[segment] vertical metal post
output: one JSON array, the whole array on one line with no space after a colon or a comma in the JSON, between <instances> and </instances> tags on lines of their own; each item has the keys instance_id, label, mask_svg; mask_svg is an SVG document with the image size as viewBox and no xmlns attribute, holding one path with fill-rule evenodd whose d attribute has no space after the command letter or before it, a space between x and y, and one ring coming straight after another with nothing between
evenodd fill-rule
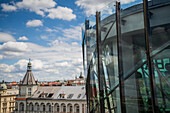
<instances>
[{"instance_id":1,"label":"vertical metal post","mask_svg":"<svg viewBox=\"0 0 170 113\"><path fill-rule=\"evenodd\" d=\"M82 45L82 49L83 61L83 65L84 73L84 77L86 75L85 72L85 52L84 54L85 50L84 52L84 46L85 36L84 34Z\"/></svg>"},{"instance_id":2,"label":"vertical metal post","mask_svg":"<svg viewBox=\"0 0 170 113\"><path fill-rule=\"evenodd\" d=\"M155 98L154 85L154 81L153 83L154 79L154 76L152 72L153 72L151 59L150 54L150 44L149 39L151 34L150 33L150 26L149 17L148 4L148 0L143 0L144 17L144 22L145 38L146 50L148 63L149 73L149 79L150 83L151 95L152 109L153 113L156 113L156 108L154 107L156 107L155 102L156 96Z\"/></svg>"},{"instance_id":3,"label":"vertical metal post","mask_svg":"<svg viewBox=\"0 0 170 113\"><path fill-rule=\"evenodd\" d=\"M87 31L89 28L89 20L85 20L85 29L86 41L86 51L87 63L87 70L88 68L89 63L88 60L89 62L88 55L88 43L87 39L88 41Z\"/></svg>"},{"instance_id":4,"label":"vertical metal post","mask_svg":"<svg viewBox=\"0 0 170 113\"><path fill-rule=\"evenodd\" d=\"M125 99L124 94L124 88L123 84L124 85L123 81L122 77L123 79L123 71L122 56L122 52L121 37L121 29L120 14L120 2L117 2L116 0L116 22L117 38L117 48L118 58L118 62L119 78L119 85L120 97L121 109L121 113L126 113L126 108L125 104L123 104Z\"/></svg>"},{"instance_id":5,"label":"vertical metal post","mask_svg":"<svg viewBox=\"0 0 170 113\"><path fill-rule=\"evenodd\" d=\"M88 68L88 63L87 66L87 71L88 69L87 76L86 88L87 102L87 113L90 113L90 101L89 103L90 99L90 95L88 94L92 93L90 91L90 86L89 88L90 84L90 68ZM86 41L85 39L86 43L86 50L87 62L88 60L87 47L87 31L89 28L89 20L85 20L85 33Z\"/></svg>"},{"instance_id":6,"label":"vertical metal post","mask_svg":"<svg viewBox=\"0 0 170 113\"><path fill-rule=\"evenodd\" d=\"M103 87L103 81L102 83L103 80L101 78L101 67L100 69L101 63L101 48L100 50L101 44L101 25L100 21L101 23L100 16L100 12L96 12L96 35L97 49L97 55L98 59L97 57L98 67L98 77L99 89L100 103L100 111L101 113L105 113L104 105L104 101L103 96L104 98L103 94L104 96Z\"/></svg>"}]
</instances>

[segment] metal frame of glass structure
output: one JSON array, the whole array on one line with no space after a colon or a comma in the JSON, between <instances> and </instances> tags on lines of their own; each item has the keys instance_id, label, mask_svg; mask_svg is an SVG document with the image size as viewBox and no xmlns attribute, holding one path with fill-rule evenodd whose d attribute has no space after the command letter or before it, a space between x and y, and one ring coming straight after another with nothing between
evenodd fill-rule
<instances>
[{"instance_id":1,"label":"metal frame of glass structure","mask_svg":"<svg viewBox=\"0 0 170 113\"><path fill-rule=\"evenodd\" d=\"M87 75L86 91L87 97L88 112L91 113L166 113L170 112L170 50L170 15L168 11L170 11L170 0L137 0L130 4L120 4L122 3L117 1L111 3L100 11L93 15L87 18L85 22L85 29L83 32L82 50L83 54L83 63L85 75Z\"/></svg>"}]
</instances>

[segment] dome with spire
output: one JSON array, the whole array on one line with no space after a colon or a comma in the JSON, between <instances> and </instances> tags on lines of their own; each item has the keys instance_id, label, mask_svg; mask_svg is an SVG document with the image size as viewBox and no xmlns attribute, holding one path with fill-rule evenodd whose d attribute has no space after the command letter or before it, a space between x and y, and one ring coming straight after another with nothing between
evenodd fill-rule
<instances>
[{"instance_id":1,"label":"dome with spire","mask_svg":"<svg viewBox=\"0 0 170 113\"><path fill-rule=\"evenodd\" d=\"M30 58L27 66L27 71L23 79L22 84L23 85L35 85L36 84L35 79L32 73L31 68L32 67L31 64Z\"/></svg>"},{"instance_id":2,"label":"dome with spire","mask_svg":"<svg viewBox=\"0 0 170 113\"><path fill-rule=\"evenodd\" d=\"M4 80L2 80L2 83L0 85L0 90L7 90L7 87Z\"/></svg>"}]
</instances>

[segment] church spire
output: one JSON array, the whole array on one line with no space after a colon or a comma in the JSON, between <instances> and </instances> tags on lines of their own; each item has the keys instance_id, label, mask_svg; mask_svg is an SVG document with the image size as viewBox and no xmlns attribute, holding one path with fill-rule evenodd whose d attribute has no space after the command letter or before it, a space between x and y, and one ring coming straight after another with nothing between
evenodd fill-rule
<instances>
[{"instance_id":1,"label":"church spire","mask_svg":"<svg viewBox=\"0 0 170 113\"><path fill-rule=\"evenodd\" d=\"M36 84L34 77L31 71L31 66L32 68L30 58L27 66L27 71L23 79L22 84L25 85L32 85Z\"/></svg>"},{"instance_id":2,"label":"church spire","mask_svg":"<svg viewBox=\"0 0 170 113\"><path fill-rule=\"evenodd\" d=\"M27 67L27 71L31 71L31 66L32 68L31 63L31 59L29 57L29 61Z\"/></svg>"}]
</instances>

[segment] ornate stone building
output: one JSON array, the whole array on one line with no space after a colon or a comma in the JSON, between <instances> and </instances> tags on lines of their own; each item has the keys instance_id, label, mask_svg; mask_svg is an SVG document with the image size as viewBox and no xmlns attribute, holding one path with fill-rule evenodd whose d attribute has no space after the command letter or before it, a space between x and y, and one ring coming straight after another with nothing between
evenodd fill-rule
<instances>
[{"instance_id":1,"label":"ornate stone building","mask_svg":"<svg viewBox=\"0 0 170 113\"><path fill-rule=\"evenodd\" d=\"M31 71L31 62L29 61L26 74L25 75L23 79L24 80L20 82L19 89L19 94L16 99L16 108L15 113L86 113L86 101L85 86L39 86L37 81L35 81L34 77Z\"/></svg>"},{"instance_id":2,"label":"ornate stone building","mask_svg":"<svg viewBox=\"0 0 170 113\"><path fill-rule=\"evenodd\" d=\"M7 89L7 87L4 81L4 79L0 85L0 113L12 113L13 111L14 109L15 111L15 100L17 93L18 95L18 90L16 89Z\"/></svg>"}]
</instances>

